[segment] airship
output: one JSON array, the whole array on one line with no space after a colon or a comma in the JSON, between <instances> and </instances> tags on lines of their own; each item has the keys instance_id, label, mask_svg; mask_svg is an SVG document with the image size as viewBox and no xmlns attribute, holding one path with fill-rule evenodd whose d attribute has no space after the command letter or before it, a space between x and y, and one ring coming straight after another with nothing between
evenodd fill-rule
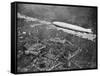
<instances>
[{"instance_id":1,"label":"airship","mask_svg":"<svg viewBox=\"0 0 100 76\"><path fill-rule=\"evenodd\" d=\"M55 21L51 23L53 23L53 24L59 27L65 28L66 29L70 29L83 32L92 33L92 30L90 29L84 28L80 26L76 25L63 22Z\"/></svg>"}]
</instances>

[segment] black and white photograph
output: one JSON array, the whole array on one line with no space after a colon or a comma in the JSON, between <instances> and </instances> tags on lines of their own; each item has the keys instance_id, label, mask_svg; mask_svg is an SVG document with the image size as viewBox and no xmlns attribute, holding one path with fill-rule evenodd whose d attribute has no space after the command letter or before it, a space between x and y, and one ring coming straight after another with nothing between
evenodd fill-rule
<instances>
[{"instance_id":1,"label":"black and white photograph","mask_svg":"<svg viewBox=\"0 0 100 76\"><path fill-rule=\"evenodd\" d=\"M12 68L12 70L14 66L15 68L16 73L29 73L44 72L67 71L80 70L84 70L97 69L97 7L95 6L86 6L70 5L64 4L66 5L55 4L35 3L19 2L17 3L16 1L15 5L17 5L13 8L15 8L14 13L16 22L15 20L14 26L13 24L12 26L12 30L15 25L15 34L13 34L15 39L15 44L16 49L14 50L13 51L15 51L14 55L12 51L12 53ZM14 45L12 42L13 46L15 46ZM13 62L14 59L15 62Z\"/></svg>"}]
</instances>

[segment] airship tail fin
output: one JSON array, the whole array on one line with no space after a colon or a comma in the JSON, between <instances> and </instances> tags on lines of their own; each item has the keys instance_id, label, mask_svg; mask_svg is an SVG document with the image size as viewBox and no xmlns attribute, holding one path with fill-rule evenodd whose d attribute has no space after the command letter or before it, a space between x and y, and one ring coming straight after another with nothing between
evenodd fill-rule
<instances>
[{"instance_id":1,"label":"airship tail fin","mask_svg":"<svg viewBox=\"0 0 100 76\"><path fill-rule=\"evenodd\" d=\"M87 32L92 33L92 29L87 29Z\"/></svg>"}]
</instances>

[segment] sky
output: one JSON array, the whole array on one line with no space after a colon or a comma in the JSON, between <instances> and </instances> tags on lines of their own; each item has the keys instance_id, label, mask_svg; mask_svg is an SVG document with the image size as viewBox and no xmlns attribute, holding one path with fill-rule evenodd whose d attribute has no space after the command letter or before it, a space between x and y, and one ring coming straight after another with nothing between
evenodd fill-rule
<instances>
[{"instance_id":1,"label":"sky","mask_svg":"<svg viewBox=\"0 0 100 76\"><path fill-rule=\"evenodd\" d=\"M18 4L18 12L20 12L22 14L26 15L30 17L35 17L40 19L47 20L52 22L53 21L61 21L70 23L75 24L76 24L85 28L91 28L94 32L95 34L96 30L96 18L97 20L96 15L96 8L87 7L83 7L69 6L59 6L45 5L29 4Z\"/></svg>"}]
</instances>

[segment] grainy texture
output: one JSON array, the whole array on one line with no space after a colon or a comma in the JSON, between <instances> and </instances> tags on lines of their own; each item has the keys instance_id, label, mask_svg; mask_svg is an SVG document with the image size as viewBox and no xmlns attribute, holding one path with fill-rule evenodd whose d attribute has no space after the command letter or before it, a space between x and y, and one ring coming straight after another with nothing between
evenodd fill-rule
<instances>
[{"instance_id":1,"label":"grainy texture","mask_svg":"<svg viewBox=\"0 0 100 76\"><path fill-rule=\"evenodd\" d=\"M95 68L97 67L96 62L97 62L96 55L96 32L97 34L96 29L96 9L94 8L81 7L57 6L43 5L25 4L19 4L18 7L18 14L17 19L18 17L17 24L17 37L18 35L17 41L18 39L17 46L18 50L17 51L17 71L20 72L33 72L46 71L63 70L82 69ZM53 21L61 21L72 24L76 24L79 26L86 28L91 28L93 32L93 37L95 34L95 37L89 40L88 38L82 38L79 34L85 35L88 37L89 33L81 32L79 30L78 34L77 32L78 31L72 30L75 31L75 34L71 34L63 30L68 30L63 28L61 30L60 28L62 27L58 27L52 24ZM69 31L71 31L70 28Z\"/></svg>"}]
</instances>

